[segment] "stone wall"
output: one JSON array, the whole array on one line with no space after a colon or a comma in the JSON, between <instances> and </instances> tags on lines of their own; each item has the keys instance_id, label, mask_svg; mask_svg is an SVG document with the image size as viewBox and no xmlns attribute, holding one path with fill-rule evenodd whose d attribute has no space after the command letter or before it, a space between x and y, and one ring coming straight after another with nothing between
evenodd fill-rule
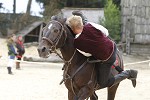
<instances>
[{"instance_id":1,"label":"stone wall","mask_svg":"<svg viewBox=\"0 0 150 100\"><path fill-rule=\"evenodd\" d=\"M122 27L123 41L130 42L130 47L131 53L137 51L141 53L145 52L149 52L150 55L150 50L149 46L147 46L147 49L145 45L150 45L150 0L121 0L121 7L122 23ZM142 46L142 44L145 49L143 51L142 48L138 50L138 43L141 48Z\"/></svg>"}]
</instances>

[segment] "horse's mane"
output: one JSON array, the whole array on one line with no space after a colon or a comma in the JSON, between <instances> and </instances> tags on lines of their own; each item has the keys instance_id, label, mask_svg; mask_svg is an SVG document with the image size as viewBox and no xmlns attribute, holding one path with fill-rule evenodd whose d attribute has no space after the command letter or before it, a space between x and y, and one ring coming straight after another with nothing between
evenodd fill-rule
<instances>
[{"instance_id":1,"label":"horse's mane","mask_svg":"<svg viewBox=\"0 0 150 100\"><path fill-rule=\"evenodd\" d=\"M68 28L70 32L73 36L75 39L75 35L71 28L66 24L65 24L67 28Z\"/></svg>"},{"instance_id":2,"label":"horse's mane","mask_svg":"<svg viewBox=\"0 0 150 100\"><path fill-rule=\"evenodd\" d=\"M71 29L66 23L67 18L62 18L56 15L55 15L51 17L51 20L55 20L58 21L67 27L67 28L73 36L74 38L75 36L75 35L73 31Z\"/></svg>"}]
</instances>

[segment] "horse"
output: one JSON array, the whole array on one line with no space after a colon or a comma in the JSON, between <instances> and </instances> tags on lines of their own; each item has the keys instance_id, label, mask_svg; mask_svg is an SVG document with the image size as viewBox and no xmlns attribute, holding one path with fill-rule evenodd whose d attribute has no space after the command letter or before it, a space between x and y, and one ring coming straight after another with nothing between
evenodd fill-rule
<instances>
[{"instance_id":1,"label":"horse","mask_svg":"<svg viewBox=\"0 0 150 100\"><path fill-rule=\"evenodd\" d=\"M90 100L98 100L98 97L95 91L101 89L97 82L97 72L96 67L97 67L95 63L90 62L90 60L82 54L75 48L73 43L74 41L74 36L72 30L66 25L65 20L66 19L60 20L53 20L49 21L45 27L43 28L42 39L39 43L38 48L37 47L38 51L40 57L47 58L49 57L51 53L55 53L64 61L64 65L62 69L64 70L63 73L63 78L60 84L61 84L64 82L65 85L68 90L68 100L83 100L87 99L88 100L90 97ZM114 100L117 89L119 85L119 82L118 84L111 86L113 87L108 87L107 92L108 90L107 96L107 100ZM119 51L117 49L117 53L116 56L118 60L116 62L122 69L124 68L123 65L123 61ZM113 76L119 73L116 69L112 67L111 74ZM61 54L59 52L58 54L58 49L60 50Z\"/></svg>"}]
</instances>

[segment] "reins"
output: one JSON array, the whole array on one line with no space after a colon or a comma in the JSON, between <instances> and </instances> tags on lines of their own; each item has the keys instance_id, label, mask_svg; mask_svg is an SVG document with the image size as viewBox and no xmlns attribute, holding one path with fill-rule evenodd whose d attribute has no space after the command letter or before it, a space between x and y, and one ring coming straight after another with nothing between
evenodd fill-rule
<instances>
[{"instance_id":1,"label":"reins","mask_svg":"<svg viewBox=\"0 0 150 100\"><path fill-rule=\"evenodd\" d=\"M60 22L56 21L54 22L58 23L62 28L60 34L61 35L58 35L56 39L57 39L56 43L55 43L48 38L46 37L42 37L42 39L48 41L48 43L50 43L52 45L50 49L49 48L49 52L54 53L62 59L65 64L64 65L62 69L64 69L65 65L70 65L73 58L76 52L76 49L74 52L71 58L67 61L57 52L56 47L59 41L59 40L63 34L64 30L65 31L64 28L64 27ZM67 38L67 34L65 33L65 39L64 42L66 39ZM64 47L65 42L63 44ZM54 20L53 19L53 21L54 21ZM52 21L51 20L51 22L52 22Z\"/></svg>"},{"instance_id":2,"label":"reins","mask_svg":"<svg viewBox=\"0 0 150 100\"><path fill-rule=\"evenodd\" d=\"M46 37L42 37L42 39L48 42L51 46L48 52L53 53L54 53L61 58L64 63L63 67L62 69L64 70L63 74L63 78L60 83L60 85L64 82L69 79L71 84L71 88L75 96L76 95L77 95L74 88L76 86L73 81L73 79L78 72L89 62L91 61L89 59L84 61L80 66L76 71L74 71L76 72L71 75L68 74L68 72L69 66L70 66L73 59L77 51L76 49L75 49L73 54L70 59L66 61L62 56L63 55L60 55L56 49L58 49L55 47L59 44L58 43L62 36L65 30L64 31L64 27L60 22L56 21L54 22L58 23L62 28L60 34L57 36L55 40L57 41L55 42L54 42L47 37L45 36ZM92 73L91 78L87 85L89 86L92 81L91 81L93 76L94 68L93 69ZM65 32L65 37L64 42L62 48L65 44L65 42L67 38L67 34Z\"/></svg>"},{"instance_id":3,"label":"reins","mask_svg":"<svg viewBox=\"0 0 150 100\"><path fill-rule=\"evenodd\" d=\"M46 37L42 37L42 39L48 41L49 44L51 44L51 48L49 50L50 53L54 53L62 59L64 63L64 65L62 69L64 70L64 75L62 76L64 76L62 80L60 83L61 84L67 79L65 78L64 78L67 74L68 68L70 66L71 62L74 57L75 53L76 55L76 49L70 59L67 61L57 52L56 47L59 41L59 40L63 34L64 30L64 27L60 22L56 21L54 22L58 23L62 28L60 34L61 35L58 35L56 39L57 39L56 43L55 43L48 38ZM66 36L64 42L66 40L67 36L66 32L65 35ZM63 47L64 45L66 43L63 43Z\"/></svg>"},{"instance_id":4,"label":"reins","mask_svg":"<svg viewBox=\"0 0 150 100\"><path fill-rule=\"evenodd\" d=\"M73 54L69 60L67 61L57 52L56 47L59 41L59 40L63 34L64 30L64 28L62 24L60 22L56 21L54 22L56 22L62 27L60 35L57 36L56 41L57 39L56 43L55 43L48 38L46 37L42 37L42 39L48 41L49 44L51 44L51 48L49 50L50 53L54 53L62 59L64 63L62 70L64 70L63 77L63 78L60 83L60 85L68 79L70 79L71 81L71 87L74 94L76 95L76 94L73 87L73 80L72 80L75 75L82 67L83 69L83 67L86 63L86 62L81 65L82 66L78 68L80 69L76 69L78 70L72 75L74 76L71 76L67 74L69 66L70 66L73 59L76 53L76 48ZM66 40L67 36L65 33L66 36L64 41ZM64 46L65 42L64 42L63 46Z\"/></svg>"}]
</instances>

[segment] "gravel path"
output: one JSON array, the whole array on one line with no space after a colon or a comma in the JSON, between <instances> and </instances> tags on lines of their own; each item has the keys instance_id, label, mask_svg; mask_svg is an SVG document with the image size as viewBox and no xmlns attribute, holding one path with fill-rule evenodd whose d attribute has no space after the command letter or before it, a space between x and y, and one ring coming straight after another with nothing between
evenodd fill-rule
<instances>
[{"instance_id":1,"label":"gravel path","mask_svg":"<svg viewBox=\"0 0 150 100\"><path fill-rule=\"evenodd\" d=\"M62 78L63 73L61 69L63 64L61 63L38 64L30 63L21 63L22 69L23 70L19 70L13 69L14 75L8 75L6 69L7 61L4 61L0 59L0 100L67 100L67 90L64 85L65 84L59 85L59 84ZM139 72L137 80L137 87L133 88L130 81L128 80L122 81L118 89L115 100L150 100L150 66L148 66L148 63L141 63L143 64L139 64L128 66L126 66L125 69L137 69ZM144 60L148 60L147 57L135 56L130 56L124 55L123 58L125 63L135 62ZM32 46L30 48L26 48L26 52L25 55L39 56L37 54L37 52L36 47ZM107 89L104 89L97 91L98 97L99 95L99 100L107 100L106 97ZM0 50L0 55L2 55L5 59L7 56L7 49L6 45L1 45ZM4 39L0 39L0 44L5 44L5 43Z\"/></svg>"},{"instance_id":2,"label":"gravel path","mask_svg":"<svg viewBox=\"0 0 150 100\"><path fill-rule=\"evenodd\" d=\"M24 64L23 62L22 66L22 70L17 70L13 69L14 75L8 75L7 72L6 67L1 66L0 69L0 100L55 100L67 100L67 90L64 85L65 84L59 85L59 83L62 78L62 69L61 71L62 64L57 64L51 63L47 65L45 64L42 65L38 64L39 65L33 64ZM137 81L137 87L135 88L133 88L130 81L128 80L123 81L120 85L117 92L116 99L114 100L150 100L150 96L149 98L150 92L150 84L149 86L150 80L150 70L148 69L138 69L139 73ZM102 89L102 90L97 91L98 94L100 99L102 100L106 100L106 89Z\"/></svg>"}]
</instances>

